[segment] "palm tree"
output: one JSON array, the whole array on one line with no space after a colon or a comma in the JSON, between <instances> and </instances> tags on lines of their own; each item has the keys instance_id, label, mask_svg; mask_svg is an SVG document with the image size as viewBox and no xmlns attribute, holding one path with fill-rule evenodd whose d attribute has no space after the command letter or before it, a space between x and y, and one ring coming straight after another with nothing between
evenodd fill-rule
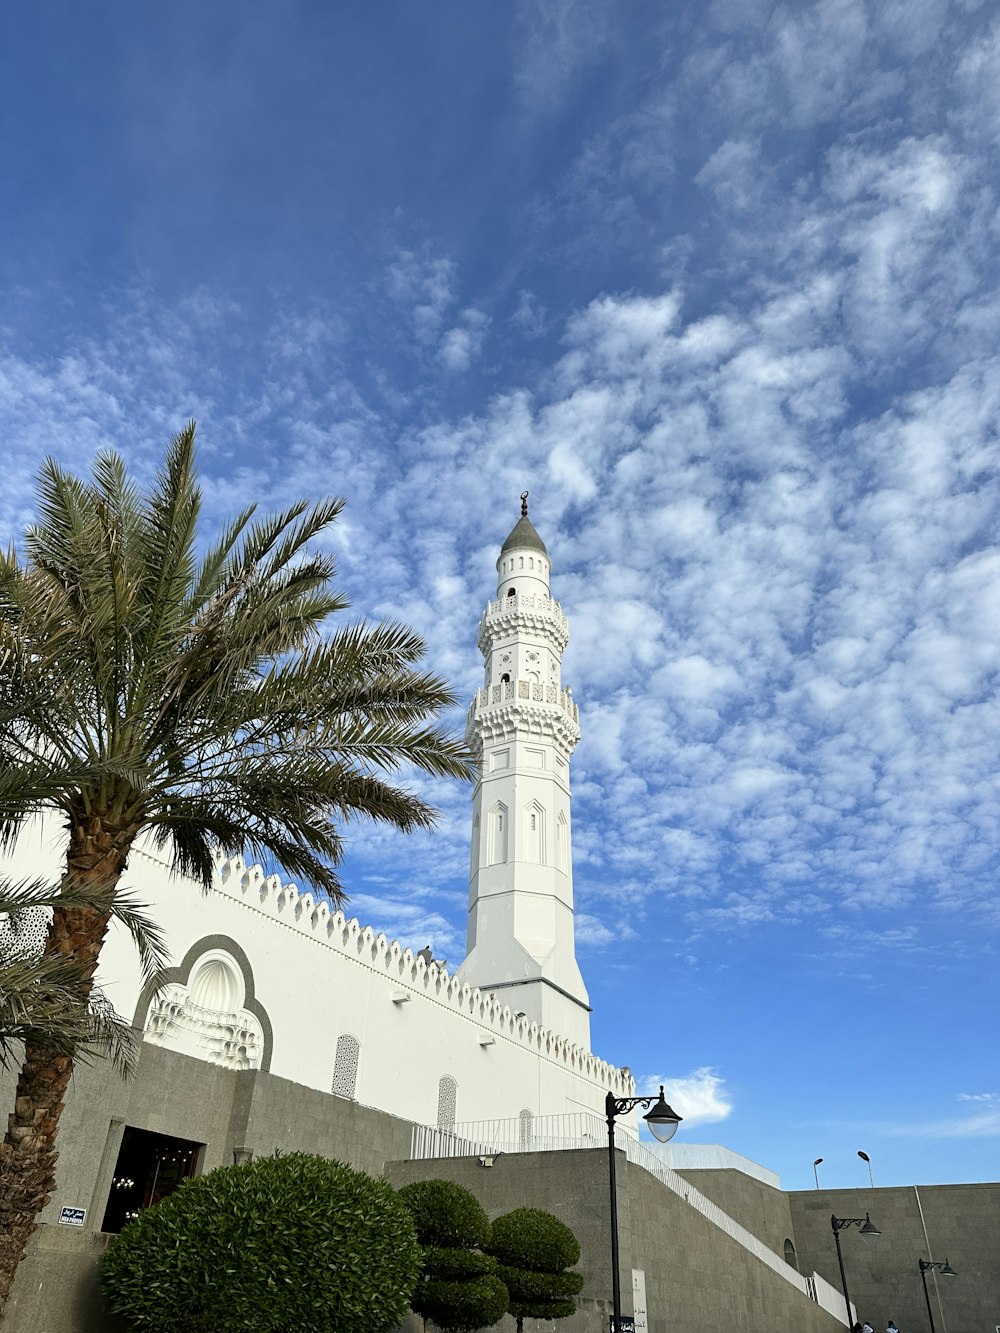
<instances>
[{"instance_id":1,"label":"palm tree","mask_svg":"<svg viewBox=\"0 0 1000 1333\"><path fill-rule=\"evenodd\" d=\"M348 605L333 589L334 559L314 544L336 519L344 502L328 499L258 519L248 506L200 559L196 543L201 494L196 481L193 422L172 441L155 484L143 493L114 452L98 454L89 483L46 461L38 482L38 521L25 535L23 564L14 551L0 557L0 838L10 845L27 816L53 807L62 814L68 838L64 884L69 890L113 897L140 833L169 850L175 869L211 883L213 844L277 864L341 902L343 895L335 870L344 850L339 825L362 815L409 830L431 826L435 812L417 795L386 780L405 766L437 776L469 777L469 754L433 722L454 697L443 681L416 669L425 649L418 636L399 624L350 625L325 633L327 619ZM27 1241L53 1186L56 1132L74 1058L28 1039L7 1134L0 1148L0 1315ZM108 908L61 905L54 910L44 952L76 962L85 985L92 980L110 917Z\"/></svg>"}]
</instances>

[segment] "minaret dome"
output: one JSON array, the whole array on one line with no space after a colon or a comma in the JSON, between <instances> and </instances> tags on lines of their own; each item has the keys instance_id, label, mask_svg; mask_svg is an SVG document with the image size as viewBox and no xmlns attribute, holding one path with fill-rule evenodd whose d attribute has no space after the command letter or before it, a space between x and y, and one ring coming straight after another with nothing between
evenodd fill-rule
<instances>
[{"instance_id":1,"label":"minaret dome","mask_svg":"<svg viewBox=\"0 0 1000 1333\"><path fill-rule=\"evenodd\" d=\"M527 490L521 494L521 516L503 543L497 563L498 582L497 589L498 598L528 594L549 595L550 562L546 546L528 517Z\"/></svg>"}]
</instances>

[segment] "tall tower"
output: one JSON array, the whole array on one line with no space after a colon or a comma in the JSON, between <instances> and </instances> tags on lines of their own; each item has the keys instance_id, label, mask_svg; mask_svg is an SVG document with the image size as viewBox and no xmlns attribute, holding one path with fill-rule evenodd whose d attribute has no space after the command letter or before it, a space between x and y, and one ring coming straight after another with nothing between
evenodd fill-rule
<instances>
[{"instance_id":1,"label":"tall tower","mask_svg":"<svg viewBox=\"0 0 1000 1333\"><path fill-rule=\"evenodd\" d=\"M561 657L568 641L568 621L549 591L550 564L547 549L527 515L527 492L522 494L521 517L500 548L497 599L488 603L480 622L477 641L485 662L485 679L469 710L467 738L479 761L474 793L467 956L459 975L470 984L497 994L512 1008L590 1051L589 998L575 957L570 820L569 760L579 738L578 711L569 689L561 686Z\"/></svg>"}]
</instances>

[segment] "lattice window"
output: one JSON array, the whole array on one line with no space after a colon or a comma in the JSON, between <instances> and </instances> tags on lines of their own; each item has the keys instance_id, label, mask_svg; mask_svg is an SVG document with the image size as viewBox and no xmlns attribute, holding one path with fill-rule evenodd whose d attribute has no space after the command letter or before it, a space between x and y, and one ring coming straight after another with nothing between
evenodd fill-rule
<instances>
[{"instance_id":1,"label":"lattice window","mask_svg":"<svg viewBox=\"0 0 1000 1333\"><path fill-rule=\"evenodd\" d=\"M457 1096L458 1086L456 1081L452 1076L446 1075L441 1077L439 1084L437 1123L438 1128L453 1128L457 1118Z\"/></svg>"},{"instance_id":2,"label":"lattice window","mask_svg":"<svg viewBox=\"0 0 1000 1333\"><path fill-rule=\"evenodd\" d=\"M27 958L38 957L42 952L51 919L51 909L32 906L13 914L0 916L0 959L19 957Z\"/></svg>"},{"instance_id":3,"label":"lattice window","mask_svg":"<svg viewBox=\"0 0 1000 1333\"><path fill-rule=\"evenodd\" d=\"M533 1114L530 1109L526 1108L519 1113L519 1151L529 1151L532 1145L533 1125Z\"/></svg>"},{"instance_id":4,"label":"lattice window","mask_svg":"<svg viewBox=\"0 0 1000 1333\"><path fill-rule=\"evenodd\" d=\"M340 1035L337 1042L333 1078L331 1091L335 1095L350 1099L354 1099L356 1087L360 1052L360 1044L356 1037L346 1033Z\"/></svg>"}]
</instances>

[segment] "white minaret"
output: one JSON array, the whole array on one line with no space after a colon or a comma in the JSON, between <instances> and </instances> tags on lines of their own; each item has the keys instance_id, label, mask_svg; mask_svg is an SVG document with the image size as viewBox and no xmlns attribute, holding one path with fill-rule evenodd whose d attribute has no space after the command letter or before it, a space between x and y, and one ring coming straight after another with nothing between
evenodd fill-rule
<instances>
[{"instance_id":1,"label":"white minaret","mask_svg":"<svg viewBox=\"0 0 1000 1333\"><path fill-rule=\"evenodd\" d=\"M561 658L568 640L568 621L549 593L549 559L547 549L527 516L527 492L523 493L521 517L502 546L499 559L497 600L488 603L479 625L478 645L485 658L485 680L469 711L467 737L480 762L474 794L467 957L460 969L462 979L501 998L513 1009L590 1051L589 997L575 957L570 820L569 760L579 738L578 711L570 690L561 687Z\"/></svg>"}]
</instances>

